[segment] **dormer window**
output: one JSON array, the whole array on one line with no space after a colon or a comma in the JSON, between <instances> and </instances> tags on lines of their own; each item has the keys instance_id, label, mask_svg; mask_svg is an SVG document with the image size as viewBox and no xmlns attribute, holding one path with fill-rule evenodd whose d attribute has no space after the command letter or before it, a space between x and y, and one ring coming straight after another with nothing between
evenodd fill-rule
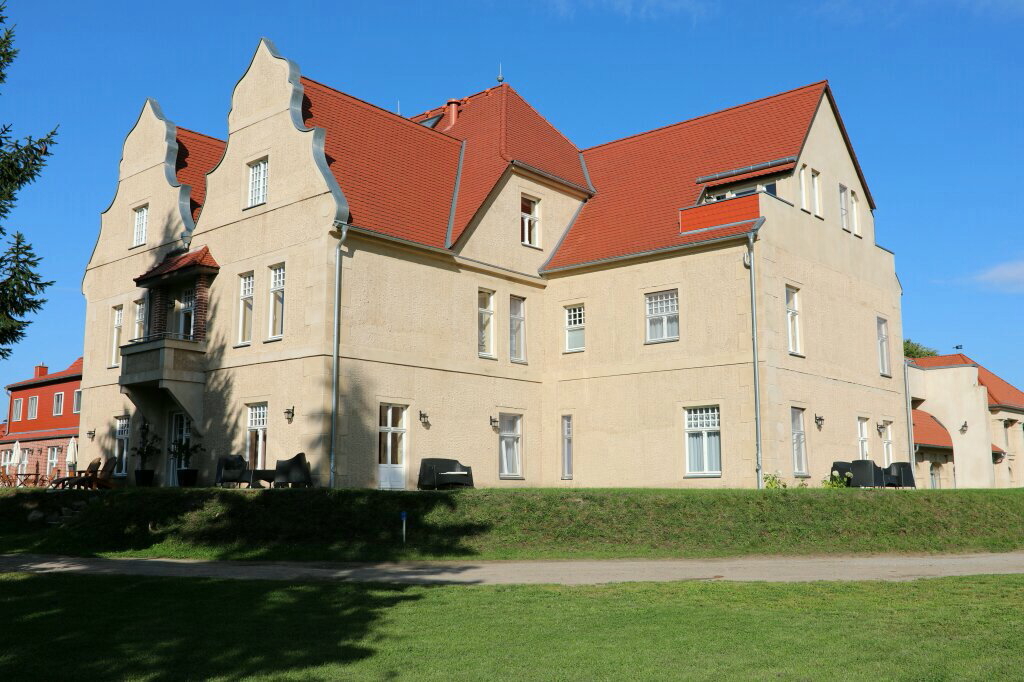
<instances>
[{"instance_id":1,"label":"dormer window","mask_svg":"<svg viewBox=\"0 0 1024 682\"><path fill-rule=\"evenodd\" d=\"M134 223L132 247L145 245L147 237L148 215L148 205L134 209Z\"/></svg>"},{"instance_id":2,"label":"dormer window","mask_svg":"<svg viewBox=\"0 0 1024 682\"><path fill-rule=\"evenodd\" d=\"M759 192L763 192L777 197L777 185L775 181L769 183L731 188L726 190L719 190L714 194L707 194L704 199L704 203L710 203L738 197L748 196Z\"/></svg>"},{"instance_id":3,"label":"dormer window","mask_svg":"<svg viewBox=\"0 0 1024 682\"><path fill-rule=\"evenodd\" d=\"M522 194L521 199L521 244L536 248L540 248L539 220L539 200Z\"/></svg>"},{"instance_id":4,"label":"dormer window","mask_svg":"<svg viewBox=\"0 0 1024 682\"><path fill-rule=\"evenodd\" d=\"M248 207L253 207L265 203L267 199L268 169L268 159L264 158L249 164Z\"/></svg>"}]
</instances>

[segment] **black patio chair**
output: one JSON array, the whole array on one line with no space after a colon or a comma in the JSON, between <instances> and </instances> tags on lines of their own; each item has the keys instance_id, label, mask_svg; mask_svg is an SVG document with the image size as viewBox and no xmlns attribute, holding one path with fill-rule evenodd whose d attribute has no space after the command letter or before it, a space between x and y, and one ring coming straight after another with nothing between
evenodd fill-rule
<instances>
[{"instance_id":1,"label":"black patio chair","mask_svg":"<svg viewBox=\"0 0 1024 682\"><path fill-rule=\"evenodd\" d=\"M916 488L911 462L893 462L885 471L886 484L893 487L908 488Z\"/></svg>"},{"instance_id":2,"label":"black patio chair","mask_svg":"<svg viewBox=\"0 0 1024 682\"><path fill-rule=\"evenodd\" d=\"M882 469L876 465L872 460L855 460L850 463L850 469L853 477L850 483L851 487L885 487L885 481Z\"/></svg>"},{"instance_id":3,"label":"black patio chair","mask_svg":"<svg viewBox=\"0 0 1024 682\"><path fill-rule=\"evenodd\" d=\"M239 455L233 455L231 456L221 457L218 461L215 482L215 486L225 486L231 484L237 486L244 482L252 484L245 458Z\"/></svg>"},{"instance_id":4,"label":"black patio chair","mask_svg":"<svg viewBox=\"0 0 1024 682\"><path fill-rule=\"evenodd\" d=\"M431 490L451 488L474 487L472 468L463 465L455 459L433 458L426 458L421 461L418 483L419 490Z\"/></svg>"},{"instance_id":5,"label":"black patio chair","mask_svg":"<svg viewBox=\"0 0 1024 682\"><path fill-rule=\"evenodd\" d=\"M310 466L303 451L288 460L277 460L273 487L305 487L309 488L313 486Z\"/></svg>"}]
</instances>

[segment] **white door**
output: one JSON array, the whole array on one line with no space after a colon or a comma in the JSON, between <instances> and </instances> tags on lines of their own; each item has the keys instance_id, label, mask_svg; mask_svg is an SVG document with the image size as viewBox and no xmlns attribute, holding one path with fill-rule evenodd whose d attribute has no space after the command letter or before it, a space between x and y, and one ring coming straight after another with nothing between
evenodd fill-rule
<instances>
[{"instance_id":1,"label":"white door","mask_svg":"<svg viewBox=\"0 0 1024 682\"><path fill-rule=\"evenodd\" d=\"M383 490L404 490L406 478L405 452L406 442L405 406L381 403L379 417L378 460L378 472L379 488Z\"/></svg>"}]
</instances>

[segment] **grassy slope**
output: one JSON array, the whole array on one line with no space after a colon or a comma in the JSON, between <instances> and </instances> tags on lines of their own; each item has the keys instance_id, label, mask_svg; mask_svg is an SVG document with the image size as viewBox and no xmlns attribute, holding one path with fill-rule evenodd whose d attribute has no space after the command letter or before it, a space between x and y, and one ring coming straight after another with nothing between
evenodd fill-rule
<instances>
[{"instance_id":1,"label":"grassy slope","mask_svg":"<svg viewBox=\"0 0 1024 682\"><path fill-rule=\"evenodd\" d=\"M1003 551L1024 548L1024 490L898 491L817 490L755 491L723 490L479 490L456 493L382 493L374 491L278 490L263 492L161 489L105 493L0 493L0 545L4 551L242 559L361 560L472 557L476 558L695 557L752 554L905 553ZM92 499L84 512L62 529L26 522L31 507L50 512L77 499ZM402 548L399 513L409 513L408 546Z\"/></svg>"},{"instance_id":2,"label":"grassy slope","mask_svg":"<svg viewBox=\"0 0 1024 682\"><path fill-rule=\"evenodd\" d=\"M0 679L405 679L706 679L981 680L1020 679L1019 605L1024 602L1024 576L951 578L901 583L730 584L701 582L580 587L416 587L166 579L117 576L0 575L0 611L10 644L0 649Z\"/></svg>"}]
</instances>

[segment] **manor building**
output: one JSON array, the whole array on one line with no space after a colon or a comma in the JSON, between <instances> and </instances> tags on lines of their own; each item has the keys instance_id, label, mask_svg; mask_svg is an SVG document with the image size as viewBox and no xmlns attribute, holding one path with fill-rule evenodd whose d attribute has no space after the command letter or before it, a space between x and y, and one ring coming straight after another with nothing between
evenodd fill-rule
<instances>
[{"instance_id":1,"label":"manor building","mask_svg":"<svg viewBox=\"0 0 1024 682\"><path fill-rule=\"evenodd\" d=\"M900 291L892 253L876 244L872 198L827 82L819 83L580 151L506 83L406 119L305 77L263 40L233 93L225 141L174 126L150 100L125 140L116 194L106 210L82 286L87 302L82 425L97 435L82 445L82 460L122 451L146 421L167 443L201 438L200 477L211 482L218 457L241 453L257 469L305 451L319 485L414 488L420 459L445 456L472 467L477 486L756 487L763 472L820 482L834 461L870 456L879 463L910 458L908 408L902 371ZM159 463L158 480L172 480L174 461ZM126 477L135 465L126 460L117 471Z\"/></svg>"}]
</instances>

